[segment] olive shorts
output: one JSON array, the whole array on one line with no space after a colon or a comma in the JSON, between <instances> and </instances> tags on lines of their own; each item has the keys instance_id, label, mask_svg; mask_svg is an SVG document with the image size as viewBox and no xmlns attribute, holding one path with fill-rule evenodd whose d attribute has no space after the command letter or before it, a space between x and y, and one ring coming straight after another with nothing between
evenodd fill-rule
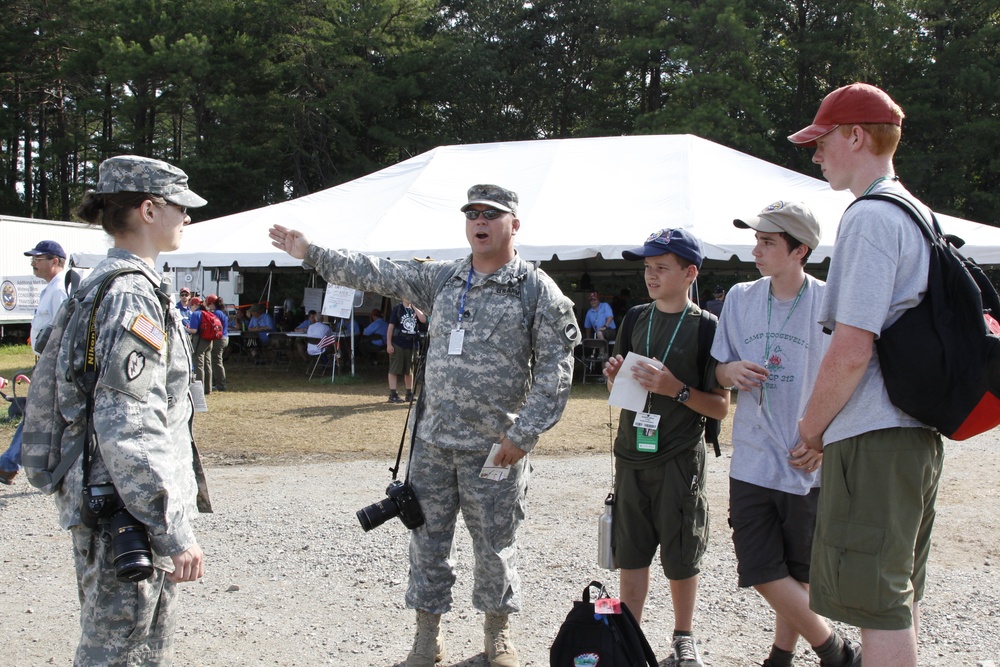
<instances>
[{"instance_id":1,"label":"olive shorts","mask_svg":"<svg viewBox=\"0 0 1000 667\"><path fill-rule=\"evenodd\" d=\"M865 629L902 630L912 626L912 605L923 597L937 493L944 454L940 434L924 428L894 428L870 432L829 444L824 449L818 516L812 555L810 607L820 615Z\"/></svg>"},{"instance_id":2,"label":"olive shorts","mask_svg":"<svg viewBox=\"0 0 1000 667\"><path fill-rule=\"evenodd\" d=\"M617 564L624 569L643 569L650 565L658 546L663 572L669 580L683 580L697 575L700 570L700 561L707 546L709 530L708 501L705 480L705 447L702 441L696 448L682 453L660 465L647 469L625 467L616 462L615 504L613 514L613 547Z\"/></svg>"}]
</instances>

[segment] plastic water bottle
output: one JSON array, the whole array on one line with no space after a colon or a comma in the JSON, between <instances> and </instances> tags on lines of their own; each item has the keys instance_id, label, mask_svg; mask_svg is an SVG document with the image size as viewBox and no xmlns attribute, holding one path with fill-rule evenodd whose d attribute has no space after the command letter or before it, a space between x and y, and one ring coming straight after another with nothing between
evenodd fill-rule
<instances>
[{"instance_id":1,"label":"plastic water bottle","mask_svg":"<svg viewBox=\"0 0 1000 667\"><path fill-rule=\"evenodd\" d=\"M599 517L598 526L598 566L602 568L611 570L617 569L612 548L614 493L612 492L606 496L604 513Z\"/></svg>"}]
</instances>

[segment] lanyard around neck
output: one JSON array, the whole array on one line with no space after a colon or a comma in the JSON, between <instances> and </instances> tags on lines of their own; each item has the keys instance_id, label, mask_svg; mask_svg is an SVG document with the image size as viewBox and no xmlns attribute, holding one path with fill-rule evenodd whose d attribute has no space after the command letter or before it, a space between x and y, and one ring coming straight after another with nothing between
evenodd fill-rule
<instances>
[{"instance_id":1,"label":"lanyard around neck","mask_svg":"<svg viewBox=\"0 0 1000 667\"><path fill-rule=\"evenodd\" d=\"M690 307L690 301L685 306L678 321L667 345L664 353L660 361L665 365L666 360L683 321ZM657 311L655 303L652 305L649 319L647 323L646 348L646 356L651 356L651 331L653 320Z\"/></svg>"},{"instance_id":2,"label":"lanyard around neck","mask_svg":"<svg viewBox=\"0 0 1000 667\"><path fill-rule=\"evenodd\" d=\"M470 267L465 288L461 296L460 300L458 316L458 328L461 329L464 315L467 296L471 287L471 281L473 274L473 268L470 262Z\"/></svg>"}]
</instances>

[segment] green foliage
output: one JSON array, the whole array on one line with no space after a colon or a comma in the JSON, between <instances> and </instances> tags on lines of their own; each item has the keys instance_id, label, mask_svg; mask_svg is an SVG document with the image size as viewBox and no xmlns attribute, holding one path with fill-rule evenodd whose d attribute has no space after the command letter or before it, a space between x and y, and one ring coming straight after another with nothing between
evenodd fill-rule
<instances>
[{"instance_id":1,"label":"green foliage","mask_svg":"<svg viewBox=\"0 0 1000 667\"><path fill-rule=\"evenodd\" d=\"M5 0L0 41L0 213L65 219L95 177L97 163L113 154L130 152L161 157L183 166L210 203L197 213L204 219L274 203L341 183L442 144L649 133L691 133L816 176L810 153L791 146L784 137L808 123L826 92L858 79L886 88L908 113L896 166L905 183L938 210L992 223L1000 220L1000 162L993 149L1000 137L1000 9L984 0L464 0L48 0Z\"/></svg>"}]
</instances>

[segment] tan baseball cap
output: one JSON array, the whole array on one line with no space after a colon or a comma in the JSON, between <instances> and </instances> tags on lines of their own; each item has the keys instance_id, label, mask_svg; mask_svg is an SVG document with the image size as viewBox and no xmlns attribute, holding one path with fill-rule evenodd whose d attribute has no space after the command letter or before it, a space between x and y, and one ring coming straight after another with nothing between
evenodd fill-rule
<instances>
[{"instance_id":1,"label":"tan baseball cap","mask_svg":"<svg viewBox=\"0 0 1000 667\"><path fill-rule=\"evenodd\" d=\"M742 219L734 219L733 224L739 228L749 228L761 232L778 233L783 232L787 233L797 240L813 250L817 247L821 236L821 230L818 220L808 206L800 202L793 202L777 201L766 207L755 216Z\"/></svg>"}]
</instances>

